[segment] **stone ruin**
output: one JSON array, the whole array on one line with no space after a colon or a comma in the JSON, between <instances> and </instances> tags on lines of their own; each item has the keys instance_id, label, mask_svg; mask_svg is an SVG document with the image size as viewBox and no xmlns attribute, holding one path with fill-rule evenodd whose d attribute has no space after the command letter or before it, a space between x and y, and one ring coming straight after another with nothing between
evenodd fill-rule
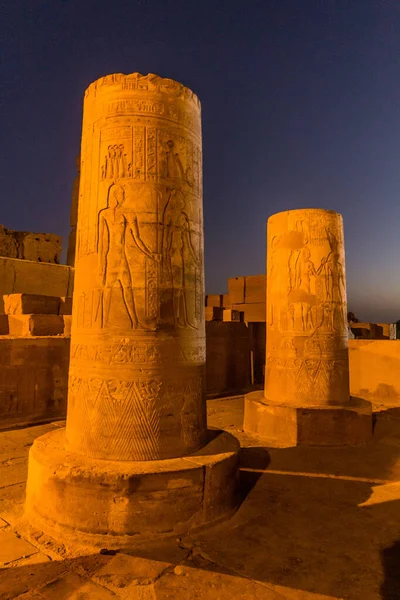
<instances>
[{"instance_id":1,"label":"stone ruin","mask_svg":"<svg viewBox=\"0 0 400 600\"><path fill-rule=\"evenodd\" d=\"M79 210L76 234L75 279L66 427L37 439L30 452L25 517L30 526L79 544L86 537L94 545L120 546L150 535L176 532L215 521L231 513L238 504L238 441L225 431L207 431L204 376L205 356L201 126L199 101L191 91L176 82L153 75L116 75L107 76L91 84L85 94L82 139Z\"/></svg>"},{"instance_id":2,"label":"stone ruin","mask_svg":"<svg viewBox=\"0 0 400 600\"><path fill-rule=\"evenodd\" d=\"M61 237L54 234L42 233L36 233L10 230L0 224L0 257L3 257L56 264L60 264L61 244Z\"/></svg>"},{"instance_id":3,"label":"stone ruin","mask_svg":"<svg viewBox=\"0 0 400 600\"><path fill-rule=\"evenodd\" d=\"M2 428L64 417L68 403L66 426L37 439L30 452L24 525L70 543L120 547L156 535L175 534L228 517L238 506L238 442L228 432L207 431L205 393L240 392L264 379L264 373L254 380L254 360L258 351L265 369L265 389L245 394L244 430L280 445L349 445L367 442L372 433L372 405L364 399L355 400L350 392L343 226L340 214L319 209L286 211L272 216L268 223L267 280L265 275L229 279L229 294L207 296L204 310L202 179L200 105L196 95L176 82L153 75L106 76L90 85L85 95L81 159L74 185L67 266L58 265L61 243L57 236L0 230L1 267L0 352L2 359ZM206 385L206 330L208 359ZM233 348L237 361L232 369Z\"/></svg>"}]
</instances>

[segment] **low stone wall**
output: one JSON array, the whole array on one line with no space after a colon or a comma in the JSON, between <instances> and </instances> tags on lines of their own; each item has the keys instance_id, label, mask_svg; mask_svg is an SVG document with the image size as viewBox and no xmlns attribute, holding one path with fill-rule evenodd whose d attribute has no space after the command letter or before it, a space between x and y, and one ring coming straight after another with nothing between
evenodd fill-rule
<instances>
[{"instance_id":1,"label":"low stone wall","mask_svg":"<svg viewBox=\"0 0 400 600\"><path fill-rule=\"evenodd\" d=\"M0 224L0 256L49 263L59 264L61 251L61 237L54 234L46 233L37 233L11 230L6 228Z\"/></svg>"},{"instance_id":2,"label":"low stone wall","mask_svg":"<svg viewBox=\"0 0 400 600\"><path fill-rule=\"evenodd\" d=\"M386 403L400 404L400 340L349 340L350 384L351 394L377 403L381 400Z\"/></svg>"},{"instance_id":3,"label":"low stone wall","mask_svg":"<svg viewBox=\"0 0 400 600\"><path fill-rule=\"evenodd\" d=\"M73 291L74 269L69 266L0 257L0 314L4 314L4 308L3 295L15 293L37 294L64 297L72 296Z\"/></svg>"},{"instance_id":4,"label":"low stone wall","mask_svg":"<svg viewBox=\"0 0 400 600\"><path fill-rule=\"evenodd\" d=\"M70 339L66 337L15 338L8 336L0 336L0 430L16 426L65 418L66 411Z\"/></svg>"},{"instance_id":5,"label":"low stone wall","mask_svg":"<svg viewBox=\"0 0 400 600\"><path fill-rule=\"evenodd\" d=\"M239 322L208 321L206 325L206 393L210 397L241 393L249 388L251 384L250 377L250 342L249 329L245 323Z\"/></svg>"}]
</instances>

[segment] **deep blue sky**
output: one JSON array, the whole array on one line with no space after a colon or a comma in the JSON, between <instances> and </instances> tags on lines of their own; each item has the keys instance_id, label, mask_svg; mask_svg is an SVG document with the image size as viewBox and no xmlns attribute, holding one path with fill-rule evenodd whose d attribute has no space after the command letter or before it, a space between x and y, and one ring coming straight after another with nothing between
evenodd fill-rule
<instances>
[{"instance_id":1,"label":"deep blue sky","mask_svg":"<svg viewBox=\"0 0 400 600\"><path fill-rule=\"evenodd\" d=\"M95 79L111 72L151 72L178 80L193 89L201 98L203 115L204 186L206 285L208 293L225 292L229 276L265 273L265 222L271 214L288 208L319 207L336 210L344 215L349 306L362 319L393 321L400 318L400 2L396 0L164 0L9 0L0 3L1 83L1 223L10 228L60 233L66 246L69 229L69 212L76 157L79 150L83 90Z\"/></svg>"}]
</instances>

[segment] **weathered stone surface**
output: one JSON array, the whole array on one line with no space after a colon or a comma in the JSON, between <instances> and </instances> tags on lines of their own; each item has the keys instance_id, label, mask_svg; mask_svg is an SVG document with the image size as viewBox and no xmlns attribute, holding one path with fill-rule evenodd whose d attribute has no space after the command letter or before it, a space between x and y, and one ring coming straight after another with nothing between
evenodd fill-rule
<instances>
[{"instance_id":1,"label":"weathered stone surface","mask_svg":"<svg viewBox=\"0 0 400 600\"><path fill-rule=\"evenodd\" d=\"M222 295L220 294L216 294L212 295L208 294L207 296L206 294L206 299L205 306L208 307L222 307Z\"/></svg>"},{"instance_id":2,"label":"weathered stone surface","mask_svg":"<svg viewBox=\"0 0 400 600\"><path fill-rule=\"evenodd\" d=\"M77 174L75 178L73 187L71 203L70 216L70 232L68 240L67 259L67 264L73 267L75 265L76 243L77 226L78 216L79 191L80 179L80 164L81 160L79 155L76 159Z\"/></svg>"},{"instance_id":3,"label":"weathered stone surface","mask_svg":"<svg viewBox=\"0 0 400 600\"><path fill-rule=\"evenodd\" d=\"M61 297L60 300L60 305L59 314L62 315L72 315L72 296L68 297Z\"/></svg>"},{"instance_id":4,"label":"weathered stone surface","mask_svg":"<svg viewBox=\"0 0 400 600\"><path fill-rule=\"evenodd\" d=\"M96 584L91 580L76 573L66 573L57 579L38 589L41 597L47 600L53 600L56 598L59 600L78 600L82 599L99 600L116 600L115 594L108 590Z\"/></svg>"},{"instance_id":5,"label":"weathered stone surface","mask_svg":"<svg viewBox=\"0 0 400 600\"><path fill-rule=\"evenodd\" d=\"M30 315L26 314L20 315L14 314L8 316L9 326L9 335L20 337L31 336L51 336L62 335L64 332L64 321L63 316L50 314L34 314Z\"/></svg>"},{"instance_id":6,"label":"weathered stone surface","mask_svg":"<svg viewBox=\"0 0 400 600\"><path fill-rule=\"evenodd\" d=\"M221 446L205 469L203 458L196 462L197 453L211 454L206 424L205 382L205 346L201 142L200 104L195 94L178 83L151 74L144 76L137 73L126 76L118 73L100 79L87 88L84 105L79 207L75 269L67 421L66 430L37 440L30 452L26 507L28 522L56 536L61 532L78 544L86 534L94 545L125 544L125 538L177 533L231 511L235 498L237 479L226 486L225 467L231 480L235 462L227 460L225 444ZM222 462L227 465L205 485L205 473ZM238 442L230 437L230 455L238 457ZM222 442L227 434L220 433Z\"/></svg>"},{"instance_id":7,"label":"weathered stone surface","mask_svg":"<svg viewBox=\"0 0 400 600\"><path fill-rule=\"evenodd\" d=\"M10 315L19 315L23 314L27 315L31 314L48 315L58 315L60 306L60 298L58 297L35 294L11 294L3 296L5 314Z\"/></svg>"},{"instance_id":8,"label":"weathered stone surface","mask_svg":"<svg viewBox=\"0 0 400 600\"><path fill-rule=\"evenodd\" d=\"M266 275L259 275L257 276L245 276L245 303L265 303L266 293Z\"/></svg>"},{"instance_id":9,"label":"weathered stone surface","mask_svg":"<svg viewBox=\"0 0 400 600\"><path fill-rule=\"evenodd\" d=\"M0 338L0 428L31 423L38 421L52 420L65 417L66 409L68 369L69 357L69 340L61 337L47 338L9 338Z\"/></svg>"},{"instance_id":10,"label":"weathered stone surface","mask_svg":"<svg viewBox=\"0 0 400 600\"><path fill-rule=\"evenodd\" d=\"M74 269L64 265L58 265L6 258L0 257L0 314L4 314L4 308L3 295L19 293L28 294L35 294L61 297L66 296L71 296L73 291Z\"/></svg>"},{"instance_id":11,"label":"weathered stone surface","mask_svg":"<svg viewBox=\"0 0 400 600\"><path fill-rule=\"evenodd\" d=\"M241 318L241 314L240 311L229 309L224 309L223 312L223 321L228 322L240 322Z\"/></svg>"},{"instance_id":12,"label":"weathered stone surface","mask_svg":"<svg viewBox=\"0 0 400 600\"><path fill-rule=\"evenodd\" d=\"M245 303L245 277L236 277L228 279L228 284L229 298L232 305L234 304Z\"/></svg>"},{"instance_id":13,"label":"weathered stone surface","mask_svg":"<svg viewBox=\"0 0 400 600\"><path fill-rule=\"evenodd\" d=\"M203 398L205 351L204 315L202 192L200 106L197 96L178 83L152 75L116 75L106 76L90 85L85 94L80 184L69 394L66 440L69 447L88 456L118 460L148 460L182 455L200 448L206 435L205 406ZM94 408L102 417L94 420L89 417ZM107 119L99 120L100 114L107 114Z\"/></svg>"},{"instance_id":14,"label":"weathered stone surface","mask_svg":"<svg viewBox=\"0 0 400 600\"><path fill-rule=\"evenodd\" d=\"M261 302L257 303L247 304L246 303L240 304L233 304L232 307L233 309L243 313L243 317L244 321L249 323L260 322L266 322L266 302Z\"/></svg>"},{"instance_id":15,"label":"weathered stone surface","mask_svg":"<svg viewBox=\"0 0 400 600\"><path fill-rule=\"evenodd\" d=\"M228 309L232 307L232 302L231 302L229 294L223 294L222 299L222 304L223 308Z\"/></svg>"},{"instance_id":16,"label":"weathered stone surface","mask_svg":"<svg viewBox=\"0 0 400 600\"><path fill-rule=\"evenodd\" d=\"M0 256L27 260L33 261L59 264L61 249L61 237L53 234L15 231L6 228L0 224Z\"/></svg>"},{"instance_id":17,"label":"weathered stone surface","mask_svg":"<svg viewBox=\"0 0 400 600\"><path fill-rule=\"evenodd\" d=\"M36 548L21 538L11 531L6 531L0 531L0 565L4 565L21 558L29 556L38 552Z\"/></svg>"},{"instance_id":18,"label":"weathered stone surface","mask_svg":"<svg viewBox=\"0 0 400 600\"><path fill-rule=\"evenodd\" d=\"M310 405L342 405L349 401L349 380L347 322L347 308L342 217L335 212L319 209L302 209L275 214L268 220L267 287L267 354L265 392L265 398L281 404Z\"/></svg>"},{"instance_id":19,"label":"weathered stone surface","mask_svg":"<svg viewBox=\"0 0 400 600\"><path fill-rule=\"evenodd\" d=\"M250 341L247 327L245 323L211 321L206 323L206 351L207 355L206 368L207 394L211 396L233 393L240 393L249 388L250 382Z\"/></svg>"},{"instance_id":20,"label":"weathered stone surface","mask_svg":"<svg viewBox=\"0 0 400 600\"><path fill-rule=\"evenodd\" d=\"M9 316L0 314L0 335L8 335L9 331L8 317Z\"/></svg>"},{"instance_id":21,"label":"weathered stone surface","mask_svg":"<svg viewBox=\"0 0 400 600\"><path fill-rule=\"evenodd\" d=\"M268 221L267 281L267 326L266 365L264 395L246 396L244 428L265 437L281 436L281 443L332 444L361 443L372 434L372 410L352 410L350 398L347 322L347 308L342 217L335 212L319 209L301 209L274 214Z\"/></svg>"},{"instance_id":22,"label":"weathered stone surface","mask_svg":"<svg viewBox=\"0 0 400 600\"><path fill-rule=\"evenodd\" d=\"M72 316L70 315L63 315L63 320L64 326L63 335L65 336L69 336L71 335L72 321Z\"/></svg>"},{"instance_id":23,"label":"weathered stone surface","mask_svg":"<svg viewBox=\"0 0 400 600\"><path fill-rule=\"evenodd\" d=\"M91 459L65 449L64 428L36 439L30 451L26 504L25 510L30 523L51 534L61 528L66 539L83 544L90 542L101 547L120 547L156 534L170 534L186 531L189 526L200 525L217 519L235 509L237 505L237 479L236 470L239 446L238 441L226 432L210 432L212 439L199 451L184 458L176 458L157 461L112 461ZM134 538L124 540L123 535Z\"/></svg>"},{"instance_id":24,"label":"weathered stone surface","mask_svg":"<svg viewBox=\"0 0 400 600\"><path fill-rule=\"evenodd\" d=\"M370 439L372 431L372 408L369 402L354 398L351 402L341 406L323 406L305 407L289 405L266 403L263 393L258 391L245 395L245 404L244 429L257 434L266 439L269 443L288 446L297 445L313 445L326 446L364 444Z\"/></svg>"},{"instance_id":25,"label":"weathered stone surface","mask_svg":"<svg viewBox=\"0 0 400 600\"><path fill-rule=\"evenodd\" d=\"M205 317L205 321L222 321L223 319L223 308L214 306L208 306L204 308Z\"/></svg>"},{"instance_id":26,"label":"weathered stone surface","mask_svg":"<svg viewBox=\"0 0 400 600\"><path fill-rule=\"evenodd\" d=\"M398 406L400 399L400 340L349 340L350 387L351 395L379 403L391 402L394 406Z\"/></svg>"}]
</instances>

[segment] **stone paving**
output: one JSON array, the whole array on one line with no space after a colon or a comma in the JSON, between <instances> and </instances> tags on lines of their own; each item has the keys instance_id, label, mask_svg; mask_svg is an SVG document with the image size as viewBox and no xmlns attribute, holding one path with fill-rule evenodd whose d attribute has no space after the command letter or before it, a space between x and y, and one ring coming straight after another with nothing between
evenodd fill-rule
<instances>
[{"instance_id":1,"label":"stone paving","mask_svg":"<svg viewBox=\"0 0 400 600\"><path fill-rule=\"evenodd\" d=\"M391 600L400 599L400 408L379 406L373 439L368 445L352 448L271 448L265 441L242 432L243 398L236 398L208 401L209 425L228 430L240 439L243 503L234 517L214 528L190 534L182 538L150 543L123 553L104 550L78 555L44 536L25 540L18 520L22 514L29 448L36 437L64 424L62 422L0 433L0 600L86 600L129 599L148 600L236 599L285 600Z\"/></svg>"}]
</instances>

